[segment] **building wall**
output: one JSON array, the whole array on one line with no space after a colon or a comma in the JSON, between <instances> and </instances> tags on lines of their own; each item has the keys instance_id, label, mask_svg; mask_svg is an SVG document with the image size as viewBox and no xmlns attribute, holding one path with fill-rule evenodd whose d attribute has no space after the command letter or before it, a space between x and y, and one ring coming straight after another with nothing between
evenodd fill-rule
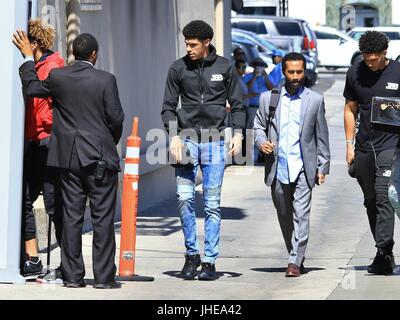
<instances>
[{"instance_id":1,"label":"building wall","mask_svg":"<svg viewBox=\"0 0 400 320\"><path fill-rule=\"evenodd\" d=\"M317 0L304 0L302 1L288 1L289 5L288 10L289 16L295 18L300 18L305 20L312 24L317 25L326 25L326 5L325 1Z\"/></svg>"},{"instance_id":2,"label":"building wall","mask_svg":"<svg viewBox=\"0 0 400 320\"><path fill-rule=\"evenodd\" d=\"M400 8L400 0L392 0L392 24L395 24L400 25L400 14L399 16Z\"/></svg>"},{"instance_id":3,"label":"building wall","mask_svg":"<svg viewBox=\"0 0 400 320\"><path fill-rule=\"evenodd\" d=\"M326 0L326 17L327 25L338 28L340 24L340 10L343 5L348 4L364 4L372 6L378 9L379 15L379 24L383 26L392 24L392 0L360 0L356 1L338 0ZM395 0L393 1L399 1Z\"/></svg>"},{"instance_id":4,"label":"building wall","mask_svg":"<svg viewBox=\"0 0 400 320\"><path fill-rule=\"evenodd\" d=\"M121 155L125 156L126 137L131 134L133 117L138 116L140 121L139 126L139 133L142 139L139 193L139 211L155 203L155 193L159 201L171 196L175 191L173 171L169 165L149 165L146 161L146 149L151 145L153 141L146 141L146 135L149 130L157 128L162 132L163 127L160 115L167 72L171 63L175 60L177 55L176 44L176 22L174 1L143 0L102 0L102 10L90 12L81 11L80 17L81 23L81 32L88 32L92 34L98 39L100 48L97 68L108 71L116 75L121 100L125 114L124 130L120 145Z\"/></svg>"},{"instance_id":5,"label":"building wall","mask_svg":"<svg viewBox=\"0 0 400 320\"><path fill-rule=\"evenodd\" d=\"M168 70L173 61L185 54L184 40L182 34L182 29L189 21L200 19L205 21L215 28L215 0L170 0L166 1L154 0L101 0L101 10L95 11L80 11L80 33L89 32L97 38L100 47L98 60L96 67L110 72L116 75L121 100L125 114L124 132L118 149L123 160L125 156L126 137L131 133L133 116L139 117L139 133L142 139L139 193L139 210L142 210L173 195L176 189L174 176L172 167L163 163L154 164L147 161L146 152L149 147L154 149L154 139L146 139L147 134L151 135L152 129L164 132L160 114L163 98L165 82ZM224 54L229 57L231 53L230 24L230 0L224 0ZM39 12L46 4L56 7L55 3L65 0L40 0ZM65 5L64 12L58 13L56 24L65 26ZM161 152L166 152L167 137L163 136L158 142ZM65 39L62 48L65 58Z\"/></svg>"}]
</instances>

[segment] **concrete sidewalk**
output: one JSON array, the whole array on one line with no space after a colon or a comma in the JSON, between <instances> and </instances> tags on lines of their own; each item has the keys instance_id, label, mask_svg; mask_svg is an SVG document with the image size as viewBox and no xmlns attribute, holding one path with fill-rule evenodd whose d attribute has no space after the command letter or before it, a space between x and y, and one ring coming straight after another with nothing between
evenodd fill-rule
<instances>
[{"instance_id":1,"label":"concrete sidewalk","mask_svg":"<svg viewBox=\"0 0 400 320\"><path fill-rule=\"evenodd\" d=\"M0 285L0 299L138 299L155 300L162 299L182 300L193 299L197 300L266 299L339 299L348 297L357 298L356 294L366 286L364 279L370 282L368 286L377 292L387 291L389 295L396 291L398 277L366 277L363 268L355 271L363 280L356 279L356 288L352 287L353 283L348 284L348 273L346 269L349 265L364 266L369 263L375 252L368 233L366 217L359 201L351 196L358 186L351 180L335 171L344 169L341 164L334 164L332 174L324 187L315 190L314 195L311 222L311 235L305 264L309 272L298 279L289 279L284 277L284 272L287 265L287 255L270 195L262 181L263 167L231 167L227 169L223 191L222 209L223 215L221 245L221 254L217 262L218 280L213 282L187 281L180 278L178 274L184 262L183 240L178 219L175 198L139 214L138 222L136 274L155 276L155 281L146 283L134 282L124 282L122 288L117 290L97 290L92 288L93 280L91 269L91 234L83 234L83 252L86 265L88 287L80 289L70 289L54 285L42 285L32 282L25 285ZM203 220L200 214L198 225L200 245L203 249ZM52 251L52 264L57 267L59 260L59 248ZM116 240L119 247L119 237L117 224ZM340 201L331 200L340 196ZM196 205L201 207L201 198ZM353 259L364 259L359 262ZM346 282L342 287L343 278Z\"/></svg>"},{"instance_id":2,"label":"concrete sidewalk","mask_svg":"<svg viewBox=\"0 0 400 320\"><path fill-rule=\"evenodd\" d=\"M331 171L324 186L314 188L310 223L311 229L305 263L308 273L298 278L284 278L287 265L287 255L270 193L263 183L264 167L252 167L232 166L226 170L222 192L222 217L220 255L216 264L219 279L213 282L185 281L178 276L184 262L184 247L175 197L138 214L137 229L136 274L155 276L155 282L125 282L120 290L97 290L90 286L93 282L91 259L91 234L83 234L83 254L86 265L88 288L70 289L53 285L41 285L34 282L26 285L14 285L0 284L0 299L38 299L111 300L115 299L160 300L208 300L331 299L400 299L398 269L393 276L369 276L366 271L366 266L371 263L376 251L370 233L361 191L356 181L347 175L347 166L344 160L343 107L344 102L342 96L344 74L333 78L329 75L321 75L318 89L325 94L326 107L332 155ZM200 196L196 205L198 209L198 231L200 247L203 248L204 230ZM59 248L52 251L52 265L57 266L59 262ZM398 222L396 222L395 241L399 241ZM119 232L117 223L116 241L119 248ZM399 259L397 243L394 248L395 257ZM196 190L201 197L201 185ZM118 265L119 251L115 257ZM45 252L41 257L45 262Z\"/></svg>"}]
</instances>

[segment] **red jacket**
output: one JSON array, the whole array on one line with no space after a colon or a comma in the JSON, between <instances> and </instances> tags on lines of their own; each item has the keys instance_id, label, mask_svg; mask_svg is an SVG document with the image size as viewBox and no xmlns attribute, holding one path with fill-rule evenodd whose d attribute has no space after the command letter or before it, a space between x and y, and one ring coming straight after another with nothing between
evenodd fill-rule
<instances>
[{"instance_id":1,"label":"red jacket","mask_svg":"<svg viewBox=\"0 0 400 320\"><path fill-rule=\"evenodd\" d=\"M25 138L38 141L50 136L53 118L52 111L52 102L51 97L47 98L27 98L26 102L25 125ZM46 57L41 61L37 62L35 66L39 80L45 80L48 76L51 70L55 68L60 68L64 66L64 61L58 52L56 52Z\"/></svg>"}]
</instances>

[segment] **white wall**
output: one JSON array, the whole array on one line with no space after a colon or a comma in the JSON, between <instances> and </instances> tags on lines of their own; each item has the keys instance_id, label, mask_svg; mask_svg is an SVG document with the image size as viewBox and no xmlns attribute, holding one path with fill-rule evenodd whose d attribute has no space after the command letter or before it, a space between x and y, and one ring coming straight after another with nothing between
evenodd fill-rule
<instances>
[{"instance_id":1,"label":"white wall","mask_svg":"<svg viewBox=\"0 0 400 320\"><path fill-rule=\"evenodd\" d=\"M0 282L6 282L25 283L24 279L19 275L21 215L22 193L22 175L24 115L25 110L18 70L23 61L21 55L11 42L13 32L17 29L26 30L28 9L27 1L6 1L2 3L1 19L3 23L0 29L0 41L2 45L2 58L4 62L0 68L0 86L2 90L2 113L0 119L0 144L2 149L0 160L0 193L1 197L0 206Z\"/></svg>"},{"instance_id":2,"label":"white wall","mask_svg":"<svg viewBox=\"0 0 400 320\"><path fill-rule=\"evenodd\" d=\"M392 24L400 24L400 14L399 16L400 8L400 0L392 0Z\"/></svg>"},{"instance_id":3,"label":"white wall","mask_svg":"<svg viewBox=\"0 0 400 320\"><path fill-rule=\"evenodd\" d=\"M289 0L289 16L291 17L303 19L307 21L313 25L322 25L326 24L326 0Z\"/></svg>"}]
</instances>

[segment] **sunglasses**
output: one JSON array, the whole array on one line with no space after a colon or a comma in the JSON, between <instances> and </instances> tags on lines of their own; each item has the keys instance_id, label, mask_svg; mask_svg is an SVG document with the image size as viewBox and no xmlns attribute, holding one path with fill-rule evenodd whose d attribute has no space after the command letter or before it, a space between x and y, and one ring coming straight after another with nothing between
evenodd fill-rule
<instances>
[{"instance_id":1,"label":"sunglasses","mask_svg":"<svg viewBox=\"0 0 400 320\"><path fill-rule=\"evenodd\" d=\"M239 66L239 70L246 70L247 66L245 65L241 65L243 66Z\"/></svg>"}]
</instances>

